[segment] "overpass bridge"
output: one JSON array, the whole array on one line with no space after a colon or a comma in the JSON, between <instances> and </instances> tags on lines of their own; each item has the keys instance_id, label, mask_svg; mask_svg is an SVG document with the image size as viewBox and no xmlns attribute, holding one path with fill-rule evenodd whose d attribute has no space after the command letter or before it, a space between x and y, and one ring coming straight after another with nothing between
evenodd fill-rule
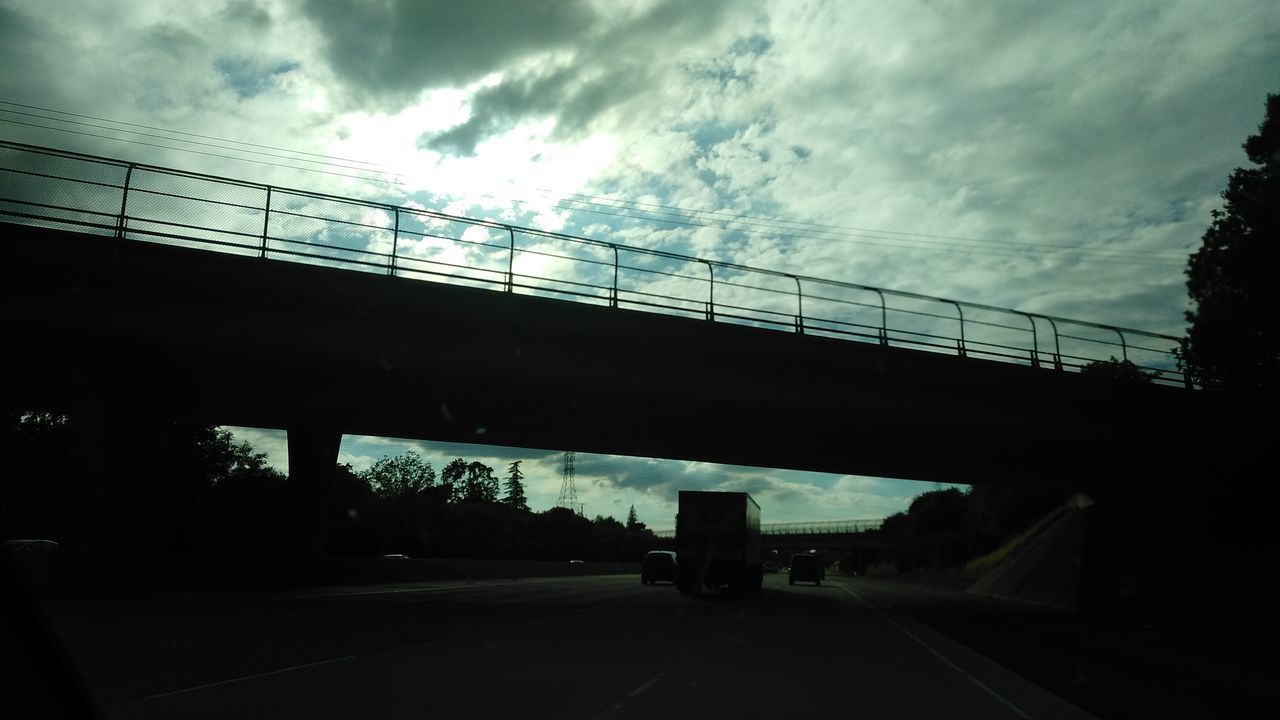
<instances>
[{"instance_id":1,"label":"overpass bridge","mask_svg":"<svg viewBox=\"0 0 1280 720\"><path fill-rule=\"evenodd\" d=\"M849 520L785 523L765 523L761 525L762 544L766 557L773 551L783 566L791 554L816 550L823 553L830 562L844 557L867 558L874 557L875 553L896 545L878 533L883 519L857 519ZM662 541L675 541L675 529L655 531L655 535Z\"/></svg>"},{"instance_id":2,"label":"overpass bridge","mask_svg":"<svg viewBox=\"0 0 1280 720\"><path fill-rule=\"evenodd\" d=\"M1177 456L1182 442L1171 429L1206 415L1204 394L1188 389L1172 358L1175 337L749 267L493 222L5 142L0 144L0 205L6 260L0 273L0 313L16 349L3 356L5 406L66 411L80 429L81 457L127 464L131 438L174 419L288 429L291 473L316 505L344 433L596 452L962 483L1024 482L1051 475L1119 473ZM1157 383L1105 383L1076 372L1090 362L1114 357L1159 374Z\"/></svg>"}]
</instances>

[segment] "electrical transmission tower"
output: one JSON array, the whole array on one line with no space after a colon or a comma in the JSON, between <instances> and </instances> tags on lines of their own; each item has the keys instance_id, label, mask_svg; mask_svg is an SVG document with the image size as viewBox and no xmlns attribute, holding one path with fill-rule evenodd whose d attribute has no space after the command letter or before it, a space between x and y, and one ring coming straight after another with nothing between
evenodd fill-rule
<instances>
[{"instance_id":1,"label":"electrical transmission tower","mask_svg":"<svg viewBox=\"0 0 1280 720\"><path fill-rule=\"evenodd\" d=\"M575 480L575 452L567 450L564 454L562 481L562 485L557 503L557 507L567 508L581 516L583 512L583 505L578 501Z\"/></svg>"}]
</instances>

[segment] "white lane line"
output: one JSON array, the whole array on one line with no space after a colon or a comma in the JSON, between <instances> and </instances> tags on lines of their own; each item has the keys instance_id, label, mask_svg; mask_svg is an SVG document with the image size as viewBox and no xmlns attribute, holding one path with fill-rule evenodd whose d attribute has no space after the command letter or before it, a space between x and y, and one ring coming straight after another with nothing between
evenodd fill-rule
<instances>
[{"instance_id":1,"label":"white lane line","mask_svg":"<svg viewBox=\"0 0 1280 720\"><path fill-rule=\"evenodd\" d=\"M660 673L651 679L629 692L628 697L634 698L643 692L655 683L662 677L663 673Z\"/></svg>"},{"instance_id":2,"label":"white lane line","mask_svg":"<svg viewBox=\"0 0 1280 720\"><path fill-rule=\"evenodd\" d=\"M111 703L115 705L150 700L192 692L219 686L270 676L318 666L351 660L357 658L357 654L347 656L292 666L275 670L223 680L161 693L149 695L117 703Z\"/></svg>"},{"instance_id":3,"label":"white lane line","mask_svg":"<svg viewBox=\"0 0 1280 720\"><path fill-rule=\"evenodd\" d=\"M522 587L536 585L554 584L556 580L547 579L518 582L486 583L471 585L416 587L332 593L304 593L291 595L277 596L277 599L297 600L302 599L319 599L368 596L389 594L443 592L468 592L493 588L501 588L517 586ZM250 601L257 600L250 597Z\"/></svg>"},{"instance_id":4,"label":"white lane line","mask_svg":"<svg viewBox=\"0 0 1280 720\"><path fill-rule=\"evenodd\" d=\"M996 699L1004 704L1013 712L1021 717L1029 720L1029 716L1002 696L984 684L971 674L964 673L967 678L981 689Z\"/></svg>"},{"instance_id":5,"label":"white lane line","mask_svg":"<svg viewBox=\"0 0 1280 720\"><path fill-rule=\"evenodd\" d=\"M1015 705L943 655L918 636L913 633L889 616L880 608L874 605L860 594L840 584L841 589L874 611L890 624L894 626L908 637L923 647L949 667L966 677L979 688L1007 707L1018 716L1027 720L1031 720L1030 716Z\"/></svg>"}]
</instances>

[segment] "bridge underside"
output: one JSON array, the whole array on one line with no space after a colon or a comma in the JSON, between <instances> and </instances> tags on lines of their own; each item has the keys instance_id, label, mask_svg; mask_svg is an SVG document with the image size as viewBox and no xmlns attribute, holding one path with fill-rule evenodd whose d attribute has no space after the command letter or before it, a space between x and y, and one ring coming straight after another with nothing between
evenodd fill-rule
<instances>
[{"instance_id":1,"label":"bridge underside","mask_svg":"<svg viewBox=\"0 0 1280 720\"><path fill-rule=\"evenodd\" d=\"M1061 372L412 280L18 226L0 226L8 256L0 274L0 313L11 342L2 360L8 407L76 410L107 397L136 416L243 425L595 452L961 483L1015 482L1134 466L1145 458L1174 457L1180 448L1176 430L1201 412L1196 394L1169 387L1111 385Z\"/></svg>"}]
</instances>

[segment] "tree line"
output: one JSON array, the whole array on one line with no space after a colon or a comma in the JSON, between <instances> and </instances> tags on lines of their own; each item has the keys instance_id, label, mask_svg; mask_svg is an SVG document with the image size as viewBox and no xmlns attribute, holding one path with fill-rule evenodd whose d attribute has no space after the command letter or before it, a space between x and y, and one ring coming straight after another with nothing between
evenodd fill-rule
<instances>
[{"instance_id":1,"label":"tree line","mask_svg":"<svg viewBox=\"0 0 1280 720\"><path fill-rule=\"evenodd\" d=\"M381 458L360 472L345 463L335 466L325 550L327 555L365 557L400 554L418 557L616 561L636 561L659 541L631 512L625 523L609 517L584 518L562 507L535 512L528 507L522 461L511 462L501 477L485 463L455 458L438 471L414 450ZM166 427L164 447L154 447L153 467L138 468L124 492L124 516L116 518L128 550L179 553L283 554L290 551L294 500L287 476L267 463L267 456L223 428L175 423ZM5 413L1 439L9 467L8 480L0 485L0 534L6 537L60 538L70 471L66 460L72 451L68 417L53 413L9 411Z\"/></svg>"}]
</instances>

